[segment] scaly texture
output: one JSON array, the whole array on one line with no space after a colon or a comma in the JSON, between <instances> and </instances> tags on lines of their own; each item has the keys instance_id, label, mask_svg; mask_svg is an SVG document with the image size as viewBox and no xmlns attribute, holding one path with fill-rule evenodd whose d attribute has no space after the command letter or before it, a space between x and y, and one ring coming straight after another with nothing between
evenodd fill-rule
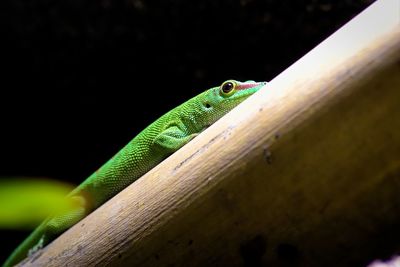
<instances>
[{"instance_id":1,"label":"scaly texture","mask_svg":"<svg viewBox=\"0 0 400 267\"><path fill-rule=\"evenodd\" d=\"M201 132L263 86L265 82L257 83L253 81L242 82L228 80L220 86L212 88L200 94L168 112L151 124L130 141L126 146L70 193L69 197L78 203L77 208L69 212L52 216L45 220L11 255L4 264L4 267L16 264L26 257L41 248L76 223L113 196L143 175L167 157L186 144Z\"/></svg>"}]
</instances>

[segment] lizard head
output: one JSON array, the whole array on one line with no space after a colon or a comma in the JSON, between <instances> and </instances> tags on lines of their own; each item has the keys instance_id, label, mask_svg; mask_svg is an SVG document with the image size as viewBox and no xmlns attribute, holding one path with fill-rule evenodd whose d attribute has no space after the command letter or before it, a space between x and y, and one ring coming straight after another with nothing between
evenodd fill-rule
<instances>
[{"instance_id":1,"label":"lizard head","mask_svg":"<svg viewBox=\"0 0 400 267\"><path fill-rule=\"evenodd\" d=\"M202 120L198 122L201 124L202 128L206 128L220 118L257 91L267 83L265 82L260 82L250 81L242 82L234 80L227 80L217 87L212 88L206 91L200 95L198 104L203 114L206 114L206 116L201 116Z\"/></svg>"}]
</instances>

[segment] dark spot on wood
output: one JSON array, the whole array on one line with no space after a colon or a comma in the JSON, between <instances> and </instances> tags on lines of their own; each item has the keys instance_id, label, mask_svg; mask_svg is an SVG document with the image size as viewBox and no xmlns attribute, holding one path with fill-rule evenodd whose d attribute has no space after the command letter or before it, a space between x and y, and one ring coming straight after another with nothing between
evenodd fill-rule
<instances>
[{"instance_id":1,"label":"dark spot on wood","mask_svg":"<svg viewBox=\"0 0 400 267\"><path fill-rule=\"evenodd\" d=\"M188 244L189 246L193 244L193 240L191 238L188 242Z\"/></svg>"},{"instance_id":2,"label":"dark spot on wood","mask_svg":"<svg viewBox=\"0 0 400 267\"><path fill-rule=\"evenodd\" d=\"M82 222L81 227L84 227L85 225L85 223L83 223Z\"/></svg>"},{"instance_id":3,"label":"dark spot on wood","mask_svg":"<svg viewBox=\"0 0 400 267\"><path fill-rule=\"evenodd\" d=\"M159 260L160 258L161 257L157 254L154 255L154 256L156 260Z\"/></svg>"},{"instance_id":4,"label":"dark spot on wood","mask_svg":"<svg viewBox=\"0 0 400 267\"><path fill-rule=\"evenodd\" d=\"M248 267L250 266L254 267L259 266L263 266L262 262L262 258L266 251L267 245L266 238L262 235L257 235L252 239L248 241L240 246L240 253L242 258L244 262L244 266Z\"/></svg>"},{"instance_id":5,"label":"dark spot on wood","mask_svg":"<svg viewBox=\"0 0 400 267\"><path fill-rule=\"evenodd\" d=\"M122 256L122 254L118 254L118 255L119 260Z\"/></svg>"},{"instance_id":6,"label":"dark spot on wood","mask_svg":"<svg viewBox=\"0 0 400 267\"><path fill-rule=\"evenodd\" d=\"M278 133L277 132L274 136L275 140L279 139L280 138L280 134Z\"/></svg>"},{"instance_id":7,"label":"dark spot on wood","mask_svg":"<svg viewBox=\"0 0 400 267\"><path fill-rule=\"evenodd\" d=\"M298 260L299 258L299 253L300 255L298 248L294 245L287 243L281 243L283 244L279 244L276 250L277 255L278 259L284 261L288 261L292 262Z\"/></svg>"},{"instance_id":8,"label":"dark spot on wood","mask_svg":"<svg viewBox=\"0 0 400 267\"><path fill-rule=\"evenodd\" d=\"M318 213L321 214L323 214L324 213L326 209L329 205L331 201L332 200L328 200L324 202L320 209L318 209Z\"/></svg>"},{"instance_id":9,"label":"dark spot on wood","mask_svg":"<svg viewBox=\"0 0 400 267\"><path fill-rule=\"evenodd\" d=\"M175 240L168 240L167 242L168 244L176 246L179 245L179 241Z\"/></svg>"},{"instance_id":10,"label":"dark spot on wood","mask_svg":"<svg viewBox=\"0 0 400 267\"><path fill-rule=\"evenodd\" d=\"M272 164L272 154L268 147L269 146L264 146L263 152L264 158L268 164Z\"/></svg>"}]
</instances>

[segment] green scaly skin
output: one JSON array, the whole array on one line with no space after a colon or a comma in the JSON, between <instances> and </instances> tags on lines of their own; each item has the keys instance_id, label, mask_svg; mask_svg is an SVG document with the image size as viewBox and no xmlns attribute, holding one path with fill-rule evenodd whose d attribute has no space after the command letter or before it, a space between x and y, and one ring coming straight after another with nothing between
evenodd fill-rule
<instances>
[{"instance_id":1,"label":"green scaly skin","mask_svg":"<svg viewBox=\"0 0 400 267\"><path fill-rule=\"evenodd\" d=\"M67 196L78 203L77 208L65 214L56 215L48 218L33 231L15 250L4 263L3 267L12 266L18 263L29 255L40 249L66 230L79 221L120 191L139 178L163 160L186 144L196 136L267 83L263 82L257 83L253 81L241 82L232 80L228 80L220 86L209 89L168 112L147 127L134 138L121 150Z\"/></svg>"}]
</instances>

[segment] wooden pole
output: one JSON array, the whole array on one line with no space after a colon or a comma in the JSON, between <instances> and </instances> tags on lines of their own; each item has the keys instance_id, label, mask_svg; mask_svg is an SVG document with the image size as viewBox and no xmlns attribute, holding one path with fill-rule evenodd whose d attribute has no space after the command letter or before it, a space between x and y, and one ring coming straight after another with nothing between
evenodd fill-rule
<instances>
[{"instance_id":1,"label":"wooden pole","mask_svg":"<svg viewBox=\"0 0 400 267\"><path fill-rule=\"evenodd\" d=\"M361 266L379 257L392 253L399 248L400 200L400 0L379 0L274 79L270 84L215 124L190 143L69 230L44 249L26 260L22 266L288 266Z\"/></svg>"}]
</instances>

